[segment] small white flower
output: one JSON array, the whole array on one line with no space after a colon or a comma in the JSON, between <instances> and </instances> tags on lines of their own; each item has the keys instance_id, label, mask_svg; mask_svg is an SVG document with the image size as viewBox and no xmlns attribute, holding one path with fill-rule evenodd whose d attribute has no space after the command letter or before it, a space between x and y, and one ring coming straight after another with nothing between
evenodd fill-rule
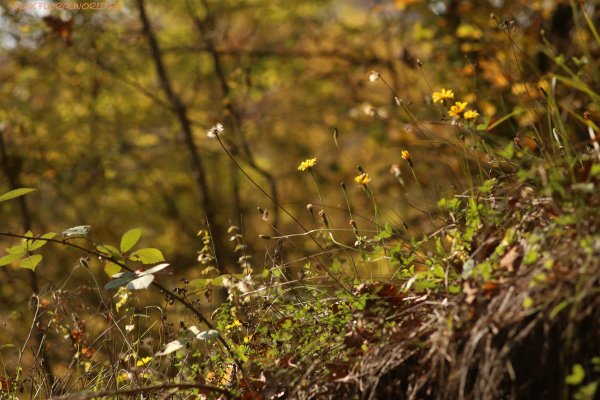
<instances>
[{"instance_id":1,"label":"small white flower","mask_svg":"<svg viewBox=\"0 0 600 400\"><path fill-rule=\"evenodd\" d=\"M218 134L224 131L224 127L219 123L217 123L217 124L211 127L207 132L207 136L210 138L216 138Z\"/></svg>"},{"instance_id":2,"label":"small white flower","mask_svg":"<svg viewBox=\"0 0 600 400\"><path fill-rule=\"evenodd\" d=\"M380 74L378 72L372 71L372 72L369 78L371 82L375 82L380 79Z\"/></svg>"}]
</instances>

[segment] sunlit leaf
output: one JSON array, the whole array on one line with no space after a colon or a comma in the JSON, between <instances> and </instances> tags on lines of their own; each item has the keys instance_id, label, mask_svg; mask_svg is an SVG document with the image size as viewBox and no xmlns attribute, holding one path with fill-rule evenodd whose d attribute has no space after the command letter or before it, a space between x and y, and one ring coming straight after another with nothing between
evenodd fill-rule
<instances>
[{"instance_id":1,"label":"sunlit leaf","mask_svg":"<svg viewBox=\"0 0 600 400\"><path fill-rule=\"evenodd\" d=\"M212 281L212 279L195 279L190 282L188 286L193 287L198 287L200 288L208 286Z\"/></svg>"},{"instance_id":2,"label":"sunlit leaf","mask_svg":"<svg viewBox=\"0 0 600 400\"><path fill-rule=\"evenodd\" d=\"M52 239L55 235L56 237L56 233L52 232L50 232L42 236L36 241L32 244L30 245L29 249L30 251L38 249L45 245L45 244L49 242L41 239Z\"/></svg>"},{"instance_id":3,"label":"sunlit leaf","mask_svg":"<svg viewBox=\"0 0 600 400\"><path fill-rule=\"evenodd\" d=\"M142 276L141 277L131 281L127 284L126 288L132 290L143 290L148 288L154 279L154 275L150 274Z\"/></svg>"},{"instance_id":4,"label":"sunlit leaf","mask_svg":"<svg viewBox=\"0 0 600 400\"><path fill-rule=\"evenodd\" d=\"M13 246L15 247L7 248L6 250L8 253L13 254L22 254L26 252L25 248L24 248L21 246Z\"/></svg>"},{"instance_id":5,"label":"sunlit leaf","mask_svg":"<svg viewBox=\"0 0 600 400\"><path fill-rule=\"evenodd\" d=\"M140 273L139 276L142 276L150 274L155 273L166 268L171 264L167 263L164 263L156 266Z\"/></svg>"},{"instance_id":6,"label":"sunlit leaf","mask_svg":"<svg viewBox=\"0 0 600 400\"><path fill-rule=\"evenodd\" d=\"M121 240L120 248L122 253L126 252L132 248L138 241L141 236L141 229L137 228L139 229L134 229L129 231L124 234Z\"/></svg>"},{"instance_id":7,"label":"sunlit leaf","mask_svg":"<svg viewBox=\"0 0 600 400\"><path fill-rule=\"evenodd\" d=\"M100 252L111 255L112 256L118 256L120 255L119 250L114 247L109 245L97 244L97 248Z\"/></svg>"},{"instance_id":8,"label":"sunlit leaf","mask_svg":"<svg viewBox=\"0 0 600 400\"><path fill-rule=\"evenodd\" d=\"M120 266L111 262L109 262L105 265L104 270L109 277L113 277L115 274L119 273L122 269Z\"/></svg>"},{"instance_id":9,"label":"sunlit leaf","mask_svg":"<svg viewBox=\"0 0 600 400\"><path fill-rule=\"evenodd\" d=\"M8 265L9 264L21 258L25 255L25 252L20 253L10 254L0 258L0 266Z\"/></svg>"},{"instance_id":10,"label":"sunlit leaf","mask_svg":"<svg viewBox=\"0 0 600 400\"><path fill-rule=\"evenodd\" d=\"M164 257L160 250L153 248L145 248L135 252L130 255L130 259L133 261L140 261L145 264L151 264L163 261L165 261Z\"/></svg>"},{"instance_id":11,"label":"sunlit leaf","mask_svg":"<svg viewBox=\"0 0 600 400\"><path fill-rule=\"evenodd\" d=\"M42 259L42 255L36 254L24 259L20 262L19 267L28 269L35 270L36 267Z\"/></svg>"},{"instance_id":12,"label":"sunlit leaf","mask_svg":"<svg viewBox=\"0 0 600 400\"><path fill-rule=\"evenodd\" d=\"M9 192L1 196L0 197L0 202L1 202L18 197L33 191L38 190L36 189L25 188L21 188Z\"/></svg>"},{"instance_id":13,"label":"sunlit leaf","mask_svg":"<svg viewBox=\"0 0 600 400\"><path fill-rule=\"evenodd\" d=\"M189 339L185 338L173 341L167 344L164 349L160 352L156 353L157 356L167 355L180 349L189 343Z\"/></svg>"}]
</instances>

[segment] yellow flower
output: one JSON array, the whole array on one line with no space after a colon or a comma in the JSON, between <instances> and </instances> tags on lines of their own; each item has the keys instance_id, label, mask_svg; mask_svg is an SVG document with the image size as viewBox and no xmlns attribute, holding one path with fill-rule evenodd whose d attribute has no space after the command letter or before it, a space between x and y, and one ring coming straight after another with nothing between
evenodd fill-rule
<instances>
[{"instance_id":1,"label":"yellow flower","mask_svg":"<svg viewBox=\"0 0 600 400\"><path fill-rule=\"evenodd\" d=\"M454 93L450 90L442 89L441 92L434 92L433 95L433 102L435 103L440 100L449 99L453 99L454 97Z\"/></svg>"},{"instance_id":2,"label":"yellow flower","mask_svg":"<svg viewBox=\"0 0 600 400\"><path fill-rule=\"evenodd\" d=\"M411 158L411 157L408 151L402 151L402 158L405 160L410 160Z\"/></svg>"},{"instance_id":3,"label":"yellow flower","mask_svg":"<svg viewBox=\"0 0 600 400\"><path fill-rule=\"evenodd\" d=\"M465 112L463 116L465 119L466 120L474 119L478 116L479 116L478 112L475 110L472 110Z\"/></svg>"},{"instance_id":4,"label":"yellow flower","mask_svg":"<svg viewBox=\"0 0 600 400\"><path fill-rule=\"evenodd\" d=\"M309 169L316 164L316 158L314 159L307 159L306 161L302 162L300 166L299 165L298 170L302 170L303 171L307 169Z\"/></svg>"},{"instance_id":5,"label":"yellow flower","mask_svg":"<svg viewBox=\"0 0 600 400\"><path fill-rule=\"evenodd\" d=\"M146 364L153 359L151 358L153 357L147 357L145 358L140 359L142 360L137 361L136 365L138 366L142 366Z\"/></svg>"},{"instance_id":6,"label":"yellow flower","mask_svg":"<svg viewBox=\"0 0 600 400\"><path fill-rule=\"evenodd\" d=\"M468 103L466 102L456 102L454 106L452 106L449 112L449 115L452 116L459 116L459 114L463 112L465 108Z\"/></svg>"},{"instance_id":7,"label":"yellow flower","mask_svg":"<svg viewBox=\"0 0 600 400\"><path fill-rule=\"evenodd\" d=\"M367 173L364 173L354 178L355 181L362 185L365 185L369 183L371 179Z\"/></svg>"}]
</instances>

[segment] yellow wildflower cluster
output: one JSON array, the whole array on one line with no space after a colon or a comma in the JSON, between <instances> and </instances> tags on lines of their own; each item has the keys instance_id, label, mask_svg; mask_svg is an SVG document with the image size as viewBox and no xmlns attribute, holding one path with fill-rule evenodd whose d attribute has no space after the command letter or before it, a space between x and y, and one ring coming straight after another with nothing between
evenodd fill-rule
<instances>
[{"instance_id":1,"label":"yellow wildflower cluster","mask_svg":"<svg viewBox=\"0 0 600 400\"><path fill-rule=\"evenodd\" d=\"M476 110L464 111L468 103L466 102L461 102L457 101L454 105L449 108L448 115L456 117L460 117L460 114L464 112L463 117L466 120L475 120L479 115ZM450 99L454 99L454 93L450 90L442 89L441 92L433 92L433 99L434 103L441 100Z\"/></svg>"},{"instance_id":2,"label":"yellow wildflower cluster","mask_svg":"<svg viewBox=\"0 0 600 400\"><path fill-rule=\"evenodd\" d=\"M466 120L474 119L478 116L479 116L478 112L475 110L472 110L465 112L463 116L465 119Z\"/></svg>"},{"instance_id":3,"label":"yellow wildflower cluster","mask_svg":"<svg viewBox=\"0 0 600 400\"><path fill-rule=\"evenodd\" d=\"M454 116L458 117L460 113L461 113L465 110L466 106L469 103L465 102L456 102L454 106L452 106L449 112L448 112L450 116Z\"/></svg>"},{"instance_id":4,"label":"yellow wildflower cluster","mask_svg":"<svg viewBox=\"0 0 600 400\"><path fill-rule=\"evenodd\" d=\"M410 160L411 158L411 157L408 151L402 151L402 156L401 154L402 159L406 160Z\"/></svg>"},{"instance_id":5,"label":"yellow wildflower cluster","mask_svg":"<svg viewBox=\"0 0 600 400\"><path fill-rule=\"evenodd\" d=\"M298 170L305 171L303 170L309 169L316 164L316 158L314 159L307 159L306 161L302 162L300 166L299 165Z\"/></svg>"}]
</instances>

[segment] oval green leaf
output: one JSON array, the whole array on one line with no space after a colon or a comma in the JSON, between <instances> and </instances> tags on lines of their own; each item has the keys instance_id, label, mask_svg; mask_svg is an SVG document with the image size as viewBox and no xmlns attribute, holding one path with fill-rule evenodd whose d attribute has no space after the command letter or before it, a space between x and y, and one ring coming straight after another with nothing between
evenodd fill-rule
<instances>
[{"instance_id":1,"label":"oval green leaf","mask_svg":"<svg viewBox=\"0 0 600 400\"><path fill-rule=\"evenodd\" d=\"M160 262L165 261L164 257L160 250L153 248L144 248L146 249L141 249L135 252L130 255L130 259L133 261L140 261L145 264L151 264Z\"/></svg>"},{"instance_id":2,"label":"oval green leaf","mask_svg":"<svg viewBox=\"0 0 600 400\"><path fill-rule=\"evenodd\" d=\"M4 266L10 264L15 261L23 257L25 254L23 251L22 253L10 254L5 256L0 259L0 266Z\"/></svg>"},{"instance_id":3,"label":"oval green leaf","mask_svg":"<svg viewBox=\"0 0 600 400\"><path fill-rule=\"evenodd\" d=\"M139 229L134 229L129 231L124 234L121 240L120 249L121 247L121 252L123 253L131 249L138 241L141 236L141 229L137 228Z\"/></svg>"}]
</instances>

